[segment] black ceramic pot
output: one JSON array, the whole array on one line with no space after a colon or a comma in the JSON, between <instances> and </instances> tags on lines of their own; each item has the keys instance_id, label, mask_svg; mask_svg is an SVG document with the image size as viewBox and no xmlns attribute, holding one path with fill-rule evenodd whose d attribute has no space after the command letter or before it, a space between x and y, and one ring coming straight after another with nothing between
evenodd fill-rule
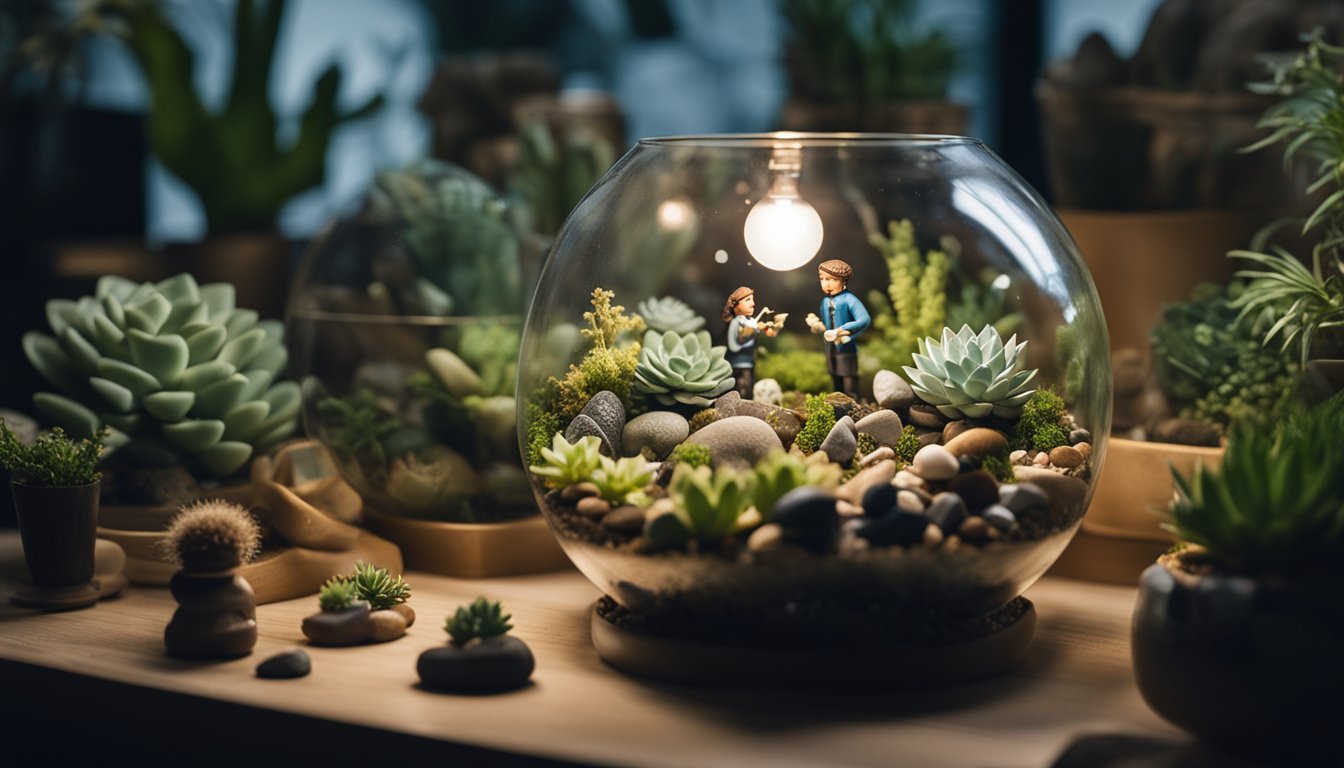
<instances>
[{"instance_id":1,"label":"black ceramic pot","mask_svg":"<svg viewBox=\"0 0 1344 768\"><path fill-rule=\"evenodd\" d=\"M94 552L99 500L99 482L79 486L57 487L32 486L12 481L11 487L26 563L33 584L40 587L64 587L90 583L94 572Z\"/></svg>"},{"instance_id":2,"label":"black ceramic pot","mask_svg":"<svg viewBox=\"0 0 1344 768\"><path fill-rule=\"evenodd\" d=\"M1333 738L1344 714L1344 617L1340 600L1342 586L1337 579L1278 583L1238 576L1177 574L1160 562L1143 571L1132 627L1132 647L1137 684L1147 704L1160 715L1206 740L1236 749L1271 755L1313 754Z\"/></svg>"}]
</instances>

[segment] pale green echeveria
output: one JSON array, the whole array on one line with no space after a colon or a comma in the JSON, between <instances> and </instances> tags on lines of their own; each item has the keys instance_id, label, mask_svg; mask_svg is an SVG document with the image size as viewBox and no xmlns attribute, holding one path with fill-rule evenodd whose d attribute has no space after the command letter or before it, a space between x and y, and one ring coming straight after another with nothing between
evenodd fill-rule
<instances>
[{"instance_id":1,"label":"pale green echeveria","mask_svg":"<svg viewBox=\"0 0 1344 768\"><path fill-rule=\"evenodd\" d=\"M108 444L136 463L163 465L181 462L219 478L241 469L253 455L293 435L301 402L298 384L278 380L288 360L280 321L261 321L254 310L236 308L234 286L222 283L201 286L186 272L158 283L137 283L114 275L100 278L94 296L47 301L46 314L53 333L27 332L22 342L28 360L60 393L41 392L33 397L37 410L74 436L89 437L104 423L112 429Z\"/></svg>"},{"instance_id":2,"label":"pale green echeveria","mask_svg":"<svg viewBox=\"0 0 1344 768\"><path fill-rule=\"evenodd\" d=\"M648 329L660 333L671 331L680 334L693 333L703 328L706 321L688 305L674 297L648 298L638 304L638 314L644 319Z\"/></svg>"},{"instance_id":3,"label":"pale green echeveria","mask_svg":"<svg viewBox=\"0 0 1344 768\"><path fill-rule=\"evenodd\" d=\"M650 330L645 336L632 388L636 393L651 396L664 405L684 404L702 407L709 406L714 398L728 391L733 385L732 369L725 357L725 347L712 345L707 331L683 334L668 331L661 334Z\"/></svg>"},{"instance_id":4,"label":"pale green echeveria","mask_svg":"<svg viewBox=\"0 0 1344 768\"><path fill-rule=\"evenodd\" d=\"M936 407L944 415L952 419L989 417L1016 418L1035 390L1025 388L1037 373L1037 369L1015 370L1027 342L1017 343L1015 334L1005 343L993 325L987 325L977 334L966 324L955 334L950 328L944 328L941 341L928 336L920 342L921 353L913 354L914 367L905 366L904 370L915 393L924 401Z\"/></svg>"},{"instance_id":5,"label":"pale green echeveria","mask_svg":"<svg viewBox=\"0 0 1344 768\"><path fill-rule=\"evenodd\" d=\"M596 436L585 436L573 443L568 442L562 433L557 432L553 437L551 448L543 448L540 453L545 464L529 467L531 472L543 478L549 487L562 489L574 484L591 480L595 471L603 464L600 452L601 441Z\"/></svg>"}]
</instances>

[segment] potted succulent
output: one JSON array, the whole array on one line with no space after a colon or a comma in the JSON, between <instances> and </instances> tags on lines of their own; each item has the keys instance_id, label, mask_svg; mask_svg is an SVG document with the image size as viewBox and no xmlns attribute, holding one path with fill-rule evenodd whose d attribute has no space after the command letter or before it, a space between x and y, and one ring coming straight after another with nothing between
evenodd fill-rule
<instances>
[{"instance_id":1,"label":"potted succulent","mask_svg":"<svg viewBox=\"0 0 1344 768\"><path fill-rule=\"evenodd\" d=\"M1169 529L1184 542L1143 572L1133 623L1132 644L1136 676L1141 693L1155 712L1211 741L1278 754L1324 747L1341 713L1337 693L1344 681L1339 655L1344 648L1344 624L1334 606L1344 582L1344 445L1338 437L1344 428L1344 394L1313 408L1300 410L1273 424L1242 423L1234 426L1218 470L1198 465L1191 474L1174 473L1178 493L1171 505Z\"/></svg>"},{"instance_id":2,"label":"potted succulent","mask_svg":"<svg viewBox=\"0 0 1344 768\"><path fill-rule=\"evenodd\" d=\"M523 640L509 635L511 615L504 613L499 602L479 596L472 604L460 607L445 620L444 629L450 637L449 645L425 650L418 658L416 668L423 687L438 691L479 694L503 692L520 688L527 684L535 667L535 660L531 650Z\"/></svg>"},{"instance_id":3,"label":"potted succulent","mask_svg":"<svg viewBox=\"0 0 1344 768\"><path fill-rule=\"evenodd\" d=\"M48 434L38 436L31 445L24 445L4 421L0 419L0 462L11 474L11 487L28 571L35 590L28 590L15 597L16 602L37 607L76 608L94 604L100 595L91 583L94 571L95 531L98 511L100 474L96 469L102 450L106 429L95 430L88 439L72 440L58 427Z\"/></svg>"},{"instance_id":4,"label":"potted succulent","mask_svg":"<svg viewBox=\"0 0 1344 768\"><path fill-rule=\"evenodd\" d=\"M403 636L415 620L415 613L407 603L411 590L400 574L394 578L387 569L363 562L357 563L352 574L332 576L319 591L319 612L305 618L302 623L302 631L312 644L323 646L345 646L394 640Z\"/></svg>"}]
</instances>

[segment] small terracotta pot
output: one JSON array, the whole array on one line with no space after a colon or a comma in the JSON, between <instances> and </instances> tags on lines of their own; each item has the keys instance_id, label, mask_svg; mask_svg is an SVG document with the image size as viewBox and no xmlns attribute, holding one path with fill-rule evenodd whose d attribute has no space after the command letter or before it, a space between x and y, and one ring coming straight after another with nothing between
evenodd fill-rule
<instances>
[{"instance_id":1,"label":"small terracotta pot","mask_svg":"<svg viewBox=\"0 0 1344 768\"><path fill-rule=\"evenodd\" d=\"M11 485L25 558L33 584L40 587L59 587L80 585L91 581L94 571L94 553L99 500L99 482L78 486L56 487L34 486L12 481Z\"/></svg>"}]
</instances>

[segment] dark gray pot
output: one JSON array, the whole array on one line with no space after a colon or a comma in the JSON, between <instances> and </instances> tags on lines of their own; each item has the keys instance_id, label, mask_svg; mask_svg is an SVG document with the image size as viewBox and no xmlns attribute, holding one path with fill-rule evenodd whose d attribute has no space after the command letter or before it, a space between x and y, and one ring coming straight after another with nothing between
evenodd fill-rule
<instances>
[{"instance_id":1,"label":"dark gray pot","mask_svg":"<svg viewBox=\"0 0 1344 768\"><path fill-rule=\"evenodd\" d=\"M94 573L94 552L99 500L99 482L79 486L57 487L33 486L11 481L11 488L26 562L33 584L40 587L61 587L81 585L91 581Z\"/></svg>"},{"instance_id":2,"label":"dark gray pot","mask_svg":"<svg viewBox=\"0 0 1344 768\"><path fill-rule=\"evenodd\" d=\"M1238 749L1280 755L1300 751L1310 754L1333 737L1344 717L1344 613L1340 610L1343 585L1336 580L1270 583L1241 576L1215 575L1179 578L1163 564L1155 564L1143 572L1132 627L1132 647L1137 685L1146 702L1157 714L1209 741Z\"/></svg>"}]
</instances>

